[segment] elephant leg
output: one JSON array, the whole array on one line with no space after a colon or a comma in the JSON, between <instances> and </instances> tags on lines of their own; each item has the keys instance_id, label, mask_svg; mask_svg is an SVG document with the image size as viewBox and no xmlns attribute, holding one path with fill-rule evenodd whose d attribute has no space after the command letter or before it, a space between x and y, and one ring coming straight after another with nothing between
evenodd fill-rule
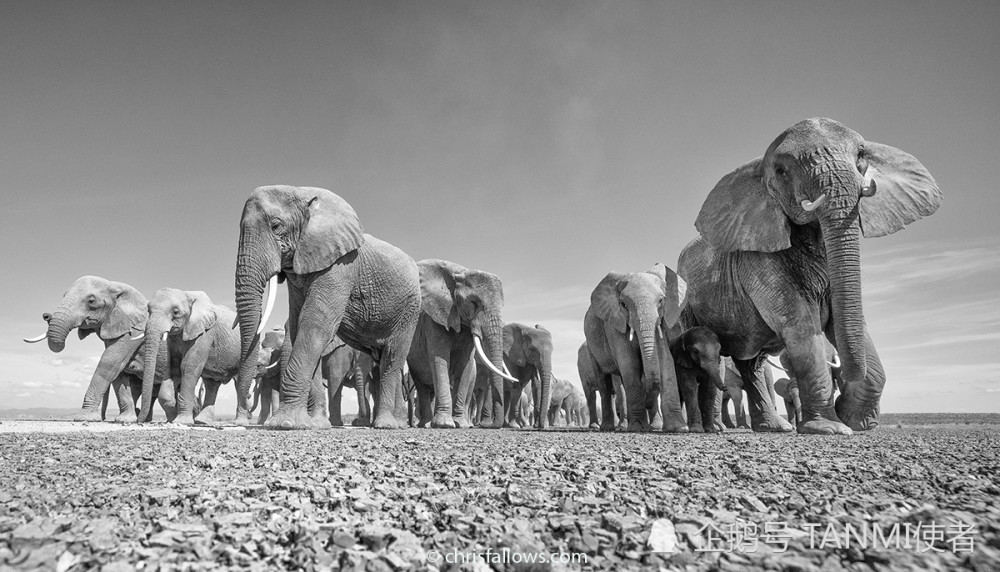
<instances>
[{"instance_id":1,"label":"elephant leg","mask_svg":"<svg viewBox=\"0 0 1000 572\"><path fill-rule=\"evenodd\" d=\"M798 422L794 403L789 399L783 399L786 411L786 415L787 419L793 428L797 426Z\"/></svg>"},{"instance_id":2,"label":"elephant leg","mask_svg":"<svg viewBox=\"0 0 1000 572\"><path fill-rule=\"evenodd\" d=\"M706 377L701 377L697 387L697 396L702 423L703 430L707 433L713 433L722 431L719 409L721 402L721 392L718 388L711 380ZM694 431L693 427L689 425L689 429Z\"/></svg>"},{"instance_id":3,"label":"elephant leg","mask_svg":"<svg viewBox=\"0 0 1000 572\"><path fill-rule=\"evenodd\" d=\"M504 427L520 428L525 427L518 420L519 414L519 410L521 406L521 397L523 390L523 384L511 382L506 405Z\"/></svg>"},{"instance_id":4,"label":"elephant leg","mask_svg":"<svg viewBox=\"0 0 1000 572\"><path fill-rule=\"evenodd\" d=\"M404 428L404 424L397 416L403 397L402 383L403 367L405 360L405 351L400 352L392 347L387 347L382 352L377 368L377 374L373 374L378 380L378 399L376 404L372 426L379 429L395 429ZM408 335L412 338L412 330Z\"/></svg>"},{"instance_id":5,"label":"elephant leg","mask_svg":"<svg viewBox=\"0 0 1000 572\"><path fill-rule=\"evenodd\" d=\"M215 405L218 392L222 384L219 380L207 378L203 378L204 396L202 409L195 419L195 424L205 424L210 425L216 423L215 412Z\"/></svg>"},{"instance_id":6,"label":"elephant leg","mask_svg":"<svg viewBox=\"0 0 1000 572\"><path fill-rule=\"evenodd\" d=\"M355 369L355 389L357 394L358 408L358 415L355 420L355 425L367 427L372 425L372 405L369 401L369 378L373 378L373 373L371 369L364 371L358 364ZM380 381L371 386L372 388L379 387L375 391L380 391L381 385ZM360 356L358 362L364 361Z\"/></svg>"},{"instance_id":7,"label":"elephant leg","mask_svg":"<svg viewBox=\"0 0 1000 572\"><path fill-rule=\"evenodd\" d=\"M731 400L728 396L723 396L720 408L721 414L721 421L726 428L735 429L736 426L729 411L729 404Z\"/></svg>"},{"instance_id":8,"label":"elephant leg","mask_svg":"<svg viewBox=\"0 0 1000 572\"><path fill-rule=\"evenodd\" d=\"M615 405L614 400L616 396L616 388L618 393L621 393L620 383L618 388L614 387L614 375L606 374L600 379L598 384L601 397L602 413L602 421L600 427L600 431L614 431L616 427L615 416Z\"/></svg>"},{"instance_id":9,"label":"elephant leg","mask_svg":"<svg viewBox=\"0 0 1000 572\"><path fill-rule=\"evenodd\" d=\"M585 397L587 401L587 409L589 416L589 427L593 429L599 429L600 427L599 419L602 419L598 416L597 407L597 393L592 386L587 386L585 390Z\"/></svg>"},{"instance_id":10,"label":"elephant leg","mask_svg":"<svg viewBox=\"0 0 1000 572\"><path fill-rule=\"evenodd\" d=\"M119 416L114 420L117 422L131 422L135 420L136 416L136 404L139 398L134 395L132 380L133 378L130 374L121 373L112 381L108 391L102 400L102 408L101 413L102 421L105 417L106 406L110 398L110 394L113 390L117 402L119 406ZM139 396L141 396L141 384L136 384L135 390L139 392Z\"/></svg>"},{"instance_id":11,"label":"elephant leg","mask_svg":"<svg viewBox=\"0 0 1000 572\"><path fill-rule=\"evenodd\" d=\"M307 411L312 421L313 428L330 428L329 413L327 406L327 393L322 368L318 368L310 383L310 387L309 396L307 400Z\"/></svg>"},{"instance_id":12,"label":"elephant leg","mask_svg":"<svg viewBox=\"0 0 1000 572\"><path fill-rule=\"evenodd\" d=\"M866 354L866 376L864 382L853 382L844 379L845 389L836 400L835 404L838 417L853 430L862 431L873 429L878 425L880 399L886 379L883 367L866 325L864 329ZM800 387L800 399L802 396L802 388ZM803 399L803 410L805 405Z\"/></svg>"},{"instance_id":13,"label":"elephant leg","mask_svg":"<svg viewBox=\"0 0 1000 572\"><path fill-rule=\"evenodd\" d=\"M332 375L328 383L327 391L329 418L330 425L334 427L339 427L343 426L342 413L342 403L343 379L338 375Z\"/></svg>"},{"instance_id":14,"label":"elephant leg","mask_svg":"<svg viewBox=\"0 0 1000 572\"><path fill-rule=\"evenodd\" d=\"M788 422L778 416L768 396L767 381L765 375L764 357L759 356L749 360L733 360L739 370L747 392L749 410L752 430L756 432L790 432L792 428Z\"/></svg>"},{"instance_id":15,"label":"elephant leg","mask_svg":"<svg viewBox=\"0 0 1000 572\"><path fill-rule=\"evenodd\" d=\"M626 404L627 395L621 377L617 375L614 376L614 391L615 398L614 413L617 417L617 427L621 430L626 430L628 426L627 415L627 402Z\"/></svg>"},{"instance_id":16,"label":"elephant leg","mask_svg":"<svg viewBox=\"0 0 1000 572\"><path fill-rule=\"evenodd\" d=\"M177 412L177 408L174 384L170 379L162 381L158 393L157 398L160 405L166 415L167 422L171 422L176 418Z\"/></svg>"},{"instance_id":17,"label":"elephant leg","mask_svg":"<svg viewBox=\"0 0 1000 572\"><path fill-rule=\"evenodd\" d=\"M469 359L465 360L464 364L458 363L462 366L454 391L454 396L452 414L454 426L461 428L471 428L472 424L468 416L467 409L468 398L470 393L474 388L476 377L476 365L471 354L472 348L469 348Z\"/></svg>"},{"instance_id":18,"label":"elephant leg","mask_svg":"<svg viewBox=\"0 0 1000 572\"><path fill-rule=\"evenodd\" d=\"M802 421L796 428L799 433L824 434L851 434L852 430L838 419L834 403L833 382L827 362L825 336L821 333L806 335L796 332L784 336L786 356L790 366L790 376L795 379L802 402Z\"/></svg>"},{"instance_id":19,"label":"elephant leg","mask_svg":"<svg viewBox=\"0 0 1000 572\"><path fill-rule=\"evenodd\" d=\"M427 426L431 423L433 415L433 392L432 388L414 377L417 401L417 407L418 427L422 428Z\"/></svg>"},{"instance_id":20,"label":"elephant leg","mask_svg":"<svg viewBox=\"0 0 1000 572\"><path fill-rule=\"evenodd\" d=\"M703 424L699 406L698 391L698 381L695 372L685 368L677 368L678 385L680 390L681 400L683 403L687 417L687 423L690 432L700 433L703 432Z\"/></svg>"},{"instance_id":21,"label":"elephant leg","mask_svg":"<svg viewBox=\"0 0 1000 572\"><path fill-rule=\"evenodd\" d=\"M744 393L742 389L731 393L735 411L736 425L739 428L749 429L750 425L748 420L747 411L744 405Z\"/></svg>"}]
</instances>

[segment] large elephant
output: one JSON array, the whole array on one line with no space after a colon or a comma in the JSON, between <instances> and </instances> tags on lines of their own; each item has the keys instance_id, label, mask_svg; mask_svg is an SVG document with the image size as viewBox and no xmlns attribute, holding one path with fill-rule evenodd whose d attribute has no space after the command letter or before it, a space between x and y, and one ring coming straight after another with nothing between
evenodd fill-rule
<instances>
[{"instance_id":1,"label":"large elephant","mask_svg":"<svg viewBox=\"0 0 1000 572\"><path fill-rule=\"evenodd\" d=\"M77 329L80 340L96 332L105 346L84 397L82 408L74 419L86 421L97 421L103 419L102 400L106 400L109 389L114 388L120 410L116 422L136 422L136 403L143 373L142 349L145 342L143 335L148 318L147 299L131 285L94 276L82 276L73 283L54 312L42 315L48 326L45 334L25 341L31 343L47 340L50 350L57 353L64 349L67 336L71 330ZM165 350L160 355L155 368L158 399L169 421L176 415L174 383L160 383L169 376Z\"/></svg>"},{"instance_id":2,"label":"large elephant","mask_svg":"<svg viewBox=\"0 0 1000 572\"><path fill-rule=\"evenodd\" d=\"M473 355L477 354L492 374L481 415L480 425L486 427L501 427L504 421L503 376L504 325L502 315L504 300L501 280L496 275L443 260L431 259L418 262L421 310L407 360L407 364L417 391L419 426L424 428L428 423L437 428L470 427L469 402L473 394L476 376L476 366Z\"/></svg>"},{"instance_id":3,"label":"large elephant","mask_svg":"<svg viewBox=\"0 0 1000 572\"><path fill-rule=\"evenodd\" d=\"M683 415L667 333L677 324L685 299L685 282L663 264L656 264L648 270L626 274L611 272L600 282L591 294L591 302L584 319L584 331L599 387L609 388L613 374L621 376L626 395L627 414L630 431L645 431L660 425L667 432L687 432L688 428ZM602 392L604 414L601 430L611 430L608 423L611 404L608 392Z\"/></svg>"},{"instance_id":4,"label":"large elephant","mask_svg":"<svg viewBox=\"0 0 1000 572\"><path fill-rule=\"evenodd\" d=\"M599 369L590 352L587 342L584 341L578 351L578 371L588 411L589 427L592 429L615 430L617 416L617 427L622 430L627 429L627 417L625 413L625 392L619 375L612 375L610 380L606 380L603 376L599 374ZM597 400L597 395L601 395L602 403ZM604 404L605 399L609 405Z\"/></svg>"},{"instance_id":5,"label":"large elephant","mask_svg":"<svg viewBox=\"0 0 1000 572\"><path fill-rule=\"evenodd\" d=\"M681 252L678 271L690 285L684 319L685 326L705 325L720 335L723 354L732 356L749 389L752 424L756 430L786 431L792 428L774 412L764 411L761 374L763 355L786 349L801 391L803 421L797 428L800 433L844 434L876 427L885 374L863 318L859 236L875 237L890 234L937 210L942 195L930 173L912 156L893 147L864 140L858 133L830 119L807 119L787 129L774 140L763 155L723 177L706 198L695 224L701 235ZM827 338L836 346L842 359L845 390L836 401L824 350Z\"/></svg>"},{"instance_id":6,"label":"large elephant","mask_svg":"<svg viewBox=\"0 0 1000 572\"><path fill-rule=\"evenodd\" d=\"M163 288L154 293L148 303L148 318L145 329L143 397L140 419L144 418L150 407L157 356L165 342L169 356L171 373L178 385L176 422L193 426L196 422L210 424L215 422L215 401L219 387L234 377L239 367L239 333L233 326L237 314L232 309L213 303L205 292ZM205 384L204 405L196 417L197 401L194 390L200 377Z\"/></svg>"},{"instance_id":7,"label":"large elephant","mask_svg":"<svg viewBox=\"0 0 1000 572\"><path fill-rule=\"evenodd\" d=\"M720 358L721 344L716 334L708 328L698 326L684 331L671 341L670 348L673 359L682 401L686 408L688 428L692 432L718 432L722 427L716 422L719 415L716 410L721 402L720 392L725 389L720 370Z\"/></svg>"},{"instance_id":8,"label":"large elephant","mask_svg":"<svg viewBox=\"0 0 1000 572\"><path fill-rule=\"evenodd\" d=\"M401 424L394 415L398 401L402 406L401 376L420 310L420 281L415 261L400 249L365 233L354 209L339 196L325 189L279 185L256 188L246 202L241 216L235 287L241 337L237 422L248 422L247 395L256 367L257 339L269 316L279 279L288 281L289 311L286 345L291 346L283 360L279 409L268 422L270 426L285 429L325 426L329 421L310 414L309 403L315 400L313 377L328 345L336 335L353 348L371 353L381 372L382 398L376 405L375 428L399 428ZM268 300L262 315L261 302L265 284L269 284Z\"/></svg>"},{"instance_id":9,"label":"large elephant","mask_svg":"<svg viewBox=\"0 0 1000 572\"><path fill-rule=\"evenodd\" d=\"M513 321L503 327L504 363L510 373L518 381L511 381L505 385L505 398L508 405L506 421L507 425L517 427L521 425L517 420L518 405L524 388L530 384L532 393L531 400L534 427L543 429L551 423L547 415L553 392L552 358L553 346L551 332L539 325L531 326Z\"/></svg>"}]
</instances>

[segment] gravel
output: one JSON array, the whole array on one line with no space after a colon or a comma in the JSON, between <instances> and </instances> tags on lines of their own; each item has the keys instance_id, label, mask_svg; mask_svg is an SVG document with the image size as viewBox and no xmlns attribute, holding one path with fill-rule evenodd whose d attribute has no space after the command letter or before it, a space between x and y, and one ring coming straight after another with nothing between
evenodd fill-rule
<instances>
[{"instance_id":1,"label":"gravel","mask_svg":"<svg viewBox=\"0 0 1000 572\"><path fill-rule=\"evenodd\" d=\"M579 431L401 430L341 429L305 432L276 432L257 428L179 429L159 424L142 428L105 423L2 421L0 431L0 569L113 570L317 569L352 570L459 569L445 561L478 552L486 562L462 564L464 570L514 569L851 570L1000 570L1000 425L973 422L924 425L886 425L873 432L842 438L760 434L731 430L721 435L608 434ZM889 532L894 525L910 526L914 542L878 546L849 537L849 527ZM525 565L532 556L575 561Z\"/></svg>"}]
</instances>

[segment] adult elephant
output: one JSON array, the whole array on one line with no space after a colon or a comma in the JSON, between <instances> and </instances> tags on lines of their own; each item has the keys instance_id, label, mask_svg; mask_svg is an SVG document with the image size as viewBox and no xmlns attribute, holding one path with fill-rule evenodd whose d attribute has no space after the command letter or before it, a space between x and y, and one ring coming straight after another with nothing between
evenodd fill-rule
<instances>
[{"instance_id":1,"label":"adult elephant","mask_svg":"<svg viewBox=\"0 0 1000 572\"><path fill-rule=\"evenodd\" d=\"M551 333L540 325L531 326L521 323L514 322L506 324L503 328L503 360L507 369L515 380L505 384L505 398L508 402L506 424L515 428L522 425L517 420L518 406L524 388L530 384L532 413L534 426L542 430L552 423L547 417L552 398L553 387L552 360L553 345Z\"/></svg>"},{"instance_id":2,"label":"adult elephant","mask_svg":"<svg viewBox=\"0 0 1000 572\"><path fill-rule=\"evenodd\" d=\"M725 388L720 369L720 358L721 344L716 334L708 328L699 326L683 331L670 344L670 349L673 359L682 401L686 409L688 427L691 432L716 432L722 429L721 423L717 423L718 414L716 409L721 400L720 392Z\"/></svg>"},{"instance_id":3,"label":"adult elephant","mask_svg":"<svg viewBox=\"0 0 1000 572\"><path fill-rule=\"evenodd\" d=\"M502 315L504 300L501 279L494 274L437 259L419 261L420 308L419 317L407 360L408 367L417 391L419 426L424 428L428 423L436 428L471 427L468 410L476 379L476 369L473 355L477 354L492 374L481 415L480 426L501 427L504 421L503 376L504 325Z\"/></svg>"},{"instance_id":4,"label":"adult elephant","mask_svg":"<svg viewBox=\"0 0 1000 572\"><path fill-rule=\"evenodd\" d=\"M46 334L23 340L29 343L47 341L50 350L57 353L63 351L70 330L77 329L80 340L95 332L105 346L84 397L81 411L75 416L75 420L94 421L103 420L102 400L106 398L110 388L114 388L120 411L116 422L133 422L137 421L136 404L140 389L143 372L142 349L145 342L143 335L148 318L147 301L144 295L128 284L88 275L78 278L65 293L59 306L51 313L42 314L47 326ZM169 376L165 350L160 354L154 368L158 399L169 421L176 415L174 383L160 383Z\"/></svg>"},{"instance_id":5,"label":"adult elephant","mask_svg":"<svg viewBox=\"0 0 1000 572\"><path fill-rule=\"evenodd\" d=\"M574 385L567 380L560 379L553 375L551 385L551 395L549 406L546 410L549 426L556 426L557 419L560 412L564 413L566 426L570 424L572 417L572 409L569 402L573 394Z\"/></svg>"},{"instance_id":6,"label":"adult elephant","mask_svg":"<svg viewBox=\"0 0 1000 572\"><path fill-rule=\"evenodd\" d=\"M627 430L627 417L625 413L625 392L619 375L612 375L610 380L599 374L599 369L590 352L587 342L585 340L578 350L578 373L581 380L582 390L587 405L589 424L589 428L611 431L616 428L616 416L618 429ZM601 395L602 403L597 400L597 395Z\"/></svg>"},{"instance_id":7,"label":"adult elephant","mask_svg":"<svg viewBox=\"0 0 1000 572\"><path fill-rule=\"evenodd\" d=\"M625 274L614 272L607 274L592 292L590 305L584 319L584 332L599 388L610 388L611 375L620 375L625 391L629 431L646 431L661 425L665 432L684 432L688 430L681 408L673 362L669 349L667 334L678 322L685 299L685 283L673 271L659 263L645 271ZM604 392L602 396L604 415L602 430L611 430L606 426L611 405ZM658 398L661 409L656 408Z\"/></svg>"},{"instance_id":8,"label":"adult elephant","mask_svg":"<svg viewBox=\"0 0 1000 572\"><path fill-rule=\"evenodd\" d=\"M163 344L167 346L173 376L178 384L176 422L188 425L199 423L211 424L215 422L215 402L219 387L234 377L239 367L239 336L233 325L237 315L232 309L213 303L205 292L162 288L154 293L148 303L149 316L145 328L146 343L144 353L143 397L140 419L144 419L151 402L156 360ZM200 377L205 384L204 402L196 418L197 401L194 390Z\"/></svg>"},{"instance_id":9,"label":"adult elephant","mask_svg":"<svg viewBox=\"0 0 1000 572\"><path fill-rule=\"evenodd\" d=\"M254 382L253 397L253 403L248 412L252 414L260 403L261 410L257 419L257 424L263 425L276 410L280 401L281 361L281 353L285 338L285 330L280 326L265 333L258 354L258 367Z\"/></svg>"},{"instance_id":10,"label":"adult elephant","mask_svg":"<svg viewBox=\"0 0 1000 572\"><path fill-rule=\"evenodd\" d=\"M588 409L588 405L585 397L582 388L574 384L571 384L571 393L564 402L564 409L567 419L567 424L582 427L587 427L589 423Z\"/></svg>"},{"instance_id":11,"label":"adult elephant","mask_svg":"<svg viewBox=\"0 0 1000 572\"><path fill-rule=\"evenodd\" d=\"M277 185L257 188L246 201L241 218L235 286L241 343L241 363L237 385L239 422L247 422L246 398L256 365L257 340L268 319L279 279L288 281L289 311L286 345L291 346L283 363L279 409L268 422L270 426L285 429L325 426L329 420L310 415L309 404L314 393L313 376L327 347L336 335L353 348L370 353L381 371L382 397L376 407L374 426L378 428L397 428L401 426L394 414L398 402L402 406L401 376L420 310L420 284L416 264L404 251L365 233L354 209L342 198L326 189ZM270 283L268 299L262 318L261 303L264 287Z\"/></svg>"},{"instance_id":12,"label":"adult elephant","mask_svg":"<svg viewBox=\"0 0 1000 572\"><path fill-rule=\"evenodd\" d=\"M732 356L749 390L751 419L756 431L786 431L792 428L775 413L763 410L762 356L785 349L800 387L803 421L797 428L800 433L844 434L876 427L885 374L865 324L862 308L860 236L883 236L897 231L913 221L937 211L942 195L930 173L912 156L893 147L864 140L858 133L831 119L807 119L787 129L772 142L763 157L747 163L721 179L706 198L695 224L701 235L681 252L678 271L689 284L689 300L684 319L686 326L703 325L720 334L723 354ZM836 401L824 350L827 338L839 349L846 389Z\"/></svg>"}]
</instances>

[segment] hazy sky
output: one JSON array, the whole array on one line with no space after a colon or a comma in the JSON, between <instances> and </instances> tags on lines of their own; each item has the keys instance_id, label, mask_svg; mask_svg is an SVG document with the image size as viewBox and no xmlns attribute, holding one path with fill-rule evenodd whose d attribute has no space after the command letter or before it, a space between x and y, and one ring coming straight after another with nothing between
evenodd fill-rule
<instances>
[{"instance_id":1,"label":"hazy sky","mask_svg":"<svg viewBox=\"0 0 1000 572\"><path fill-rule=\"evenodd\" d=\"M996 2L783 2L247 2L0 2L0 171L4 179L0 214L4 337L0 337L0 408L78 407L102 346L95 335L82 342L72 337L61 354L19 340L43 332L42 312L54 310L67 287L80 275L93 274L132 284L148 296L161 286L206 291L216 303L232 305L238 223L243 203L253 187L277 183L330 188L354 206L368 232L400 247L416 259L441 258L496 273L505 281L506 320L543 324L555 333L555 375L577 380L575 358L590 292L607 271L640 271L660 261L675 269L679 250L697 234L692 224L707 193L725 173L762 153L783 128L816 115L837 119L870 140L897 146L919 158L939 182L945 198L938 213L893 236L863 241L865 314L888 375L883 412L1000 411L1000 199L996 177L1000 152L1000 3ZM235 409L231 383L220 392L223 414ZM272 323L281 324L287 312L283 291Z\"/></svg>"}]
</instances>

